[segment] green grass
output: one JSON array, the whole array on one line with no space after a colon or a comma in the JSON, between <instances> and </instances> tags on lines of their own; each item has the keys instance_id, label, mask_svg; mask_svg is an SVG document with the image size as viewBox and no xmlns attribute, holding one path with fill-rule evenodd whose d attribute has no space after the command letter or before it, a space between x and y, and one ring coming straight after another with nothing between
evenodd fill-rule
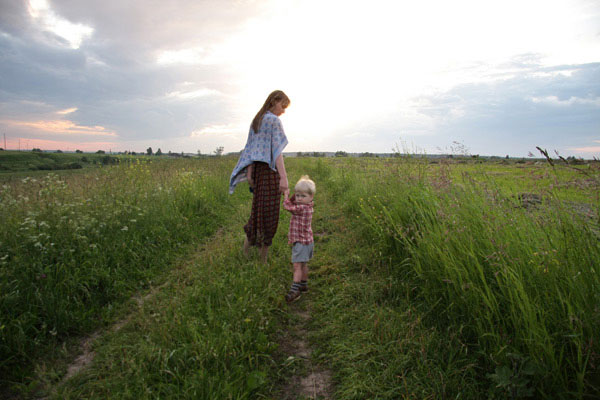
<instances>
[{"instance_id":1,"label":"green grass","mask_svg":"<svg viewBox=\"0 0 600 400\"><path fill-rule=\"evenodd\" d=\"M54 397L62 399L97 398L143 399L154 398L261 398L270 391L277 380L277 368L272 355L278 345L275 340L278 321L284 318L283 294L287 270L276 264L265 266L254 260L244 260L241 256L241 234L242 220L238 218L235 231L222 233L200 250L156 296L145 304L142 310L120 331L106 336L95 347L97 354L94 364L60 388Z\"/></svg>"},{"instance_id":2,"label":"green grass","mask_svg":"<svg viewBox=\"0 0 600 400\"><path fill-rule=\"evenodd\" d=\"M110 165L132 158L125 156L114 156L105 154L73 153L54 153L23 151L0 151L0 173L10 173L26 171L40 171L69 170L93 167L100 165Z\"/></svg>"},{"instance_id":3,"label":"green grass","mask_svg":"<svg viewBox=\"0 0 600 400\"><path fill-rule=\"evenodd\" d=\"M69 339L89 332L112 318L119 307L135 290L148 286L188 245L212 234L233 206L222 182L227 180L232 160L224 159L219 161L190 160L147 162L140 161L63 177L53 174L4 184L0 190L0 215L3 223L0 229L0 331L0 370L4 386L19 386L31 378L31 364L41 355L53 352Z\"/></svg>"},{"instance_id":4,"label":"green grass","mask_svg":"<svg viewBox=\"0 0 600 400\"><path fill-rule=\"evenodd\" d=\"M237 205L224 220L222 229L180 264L175 272L168 277L166 284L122 329L104 336L95 346L96 357L92 366L60 386L52 396L59 399L80 398L100 399L113 398L137 399L156 398L230 398L235 399L266 398L277 392L289 366L279 354L278 340L282 327L289 319L283 296L290 282L289 251L284 233L289 217L282 215L280 232L276 237L270 251L270 261L268 265L259 264L257 251L247 260L240 253L244 236L242 228L248 216L250 204L250 195L242 184L230 200ZM224 179L224 191L228 187Z\"/></svg>"},{"instance_id":5,"label":"green grass","mask_svg":"<svg viewBox=\"0 0 600 400\"><path fill-rule=\"evenodd\" d=\"M286 163L291 186L302 174L309 174L317 184L314 220L315 256L311 263L311 291L300 300L313 311L308 334L313 348L313 362L333 371L336 399L456 398L592 398L600 394L599 355L600 294L598 224L598 170L590 163L586 175L567 167L519 164L442 162L434 164L422 159L287 158ZM233 196L227 195L227 181L236 159L224 157L198 160L133 161L108 168L8 180L1 189L0 214L4 223L0 230L2 334L3 385L30 394L40 390L54 398L277 398L293 374L306 373L280 349L281 330L294 321L283 300L291 276L286 233L290 216L283 212L267 266L241 257L242 229L249 211L250 195L242 184ZM69 352L60 348L102 326L107 329L93 345L96 356L90 367L63 383ZM138 311L130 296L161 286ZM538 193L540 203L524 204L519 194ZM128 313L130 318L119 331L107 327ZM60 363L51 358L62 352Z\"/></svg>"},{"instance_id":6,"label":"green grass","mask_svg":"<svg viewBox=\"0 0 600 400\"><path fill-rule=\"evenodd\" d=\"M359 249L348 256L347 244L338 250L341 260L334 264L346 283L333 289L319 326L331 326L318 335L320 341L329 340L323 351L339 369L353 371L353 375L341 375L340 398L429 398L452 397L476 398L483 392L492 397L535 395L546 398L580 398L598 395L600 378L594 366L598 363L598 340L600 272L598 262L600 255L597 232L596 186L578 192L596 212L594 221L561 200L570 193L562 177L572 177L575 171L559 171L553 179L559 184L552 188L536 186L537 179L530 179L531 186L512 187L488 174L489 166L458 166L464 171L455 171L453 165L431 165L414 160L345 160L321 161L321 169L331 169L320 182L331 190L332 198L347 216L353 216L349 230L358 232L353 242L346 234L342 240ZM419 327L416 342L421 344L421 358L411 350L406 354L396 353L404 338L415 335L410 327L416 317L405 316L406 310L416 310ZM530 192L546 192L549 198L536 207L523 207L515 194L524 189ZM342 303L337 316L329 316L332 301ZM402 386L396 378L407 378L407 367L411 380ZM378 335L390 340L378 347ZM398 372L395 377L384 371L384 359L387 369ZM374 321L371 328L359 320ZM377 371L376 359L381 361L381 373ZM406 393L393 392L403 386ZM347 311L353 301L352 317Z\"/></svg>"}]
</instances>

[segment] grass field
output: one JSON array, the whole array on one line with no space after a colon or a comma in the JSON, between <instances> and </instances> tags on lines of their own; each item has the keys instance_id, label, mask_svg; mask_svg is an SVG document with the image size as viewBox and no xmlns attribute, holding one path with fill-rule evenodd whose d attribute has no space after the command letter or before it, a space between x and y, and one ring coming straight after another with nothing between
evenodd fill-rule
<instances>
[{"instance_id":1,"label":"grass field","mask_svg":"<svg viewBox=\"0 0 600 400\"><path fill-rule=\"evenodd\" d=\"M75 153L55 153L24 151L6 151L0 151L0 172L5 174L9 173L20 172L64 170L70 170L93 167L100 165L111 165L127 158L120 156L119 157L105 154Z\"/></svg>"},{"instance_id":2,"label":"grass field","mask_svg":"<svg viewBox=\"0 0 600 400\"><path fill-rule=\"evenodd\" d=\"M314 219L315 257L311 263L311 292L299 301L313 311L308 337L313 348L312 360L332 372L334 399L453 398L593 398L600 395L600 331L600 253L598 223L600 172L596 163L574 166L539 163L510 164L461 160L430 161L424 158L286 158L290 183L307 173L318 183ZM0 319L0 373L6 396L49 395L56 398L283 398L282 389L293 374L305 374L296 358L286 355L280 334L294 319L283 299L291 278L286 233L289 217L284 211L267 266L241 256L240 249L251 196L243 185L231 196L227 195L227 181L236 160L228 156L199 159L123 160L114 166L5 179L0 192ZM99 332L92 345L95 357L90 366L64 380L81 338ZM148 299L136 306L135 296Z\"/></svg>"}]
</instances>

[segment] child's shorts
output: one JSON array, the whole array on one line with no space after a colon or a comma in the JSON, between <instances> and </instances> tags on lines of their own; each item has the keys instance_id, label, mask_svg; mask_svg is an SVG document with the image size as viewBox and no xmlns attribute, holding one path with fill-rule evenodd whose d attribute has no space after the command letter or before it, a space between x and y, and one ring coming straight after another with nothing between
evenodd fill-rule
<instances>
[{"instance_id":1,"label":"child's shorts","mask_svg":"<svg viewBox=\"0 0 600 400\"><path fill-rule=\"evenodd\" d=\"M299 242L294 242L292 249L292 262L295 263L303 262L307 262L313 257L314 243L307 244L303 244Z\"/></svg>"}]
</instances>

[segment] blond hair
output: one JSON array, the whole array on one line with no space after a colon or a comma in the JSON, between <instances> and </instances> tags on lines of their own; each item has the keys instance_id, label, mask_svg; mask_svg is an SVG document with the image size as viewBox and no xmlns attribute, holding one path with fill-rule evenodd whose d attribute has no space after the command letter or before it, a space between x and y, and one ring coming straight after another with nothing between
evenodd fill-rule
<instances>
[{"instance_id":1,"label":"blond hair","mask_svg":"<svg viewBox=\"0 0 600 400\"><path fill-rule=\"evenodd\" d=\"M310 179L308 175L303 175L300 179L296 184L295 187L295 191L309 194L312 196L314 196L316 192L316 186L314 182Z\"/></svg>"},{"instance_id":2,"label":"blond hair","mask_svg":"<svg viewBox=\"0 0 600 400\"><path fill-rule=\"evenodd\" d=\"M261 123L265 113L271 109L277 102L282 102L283 109L288 107L290 103L288 96L281 90L275 90L268 96L265 102L262 107L256 115L253 120L251 126L254 132L258 132Z\"/></svg>"}]
</instances>

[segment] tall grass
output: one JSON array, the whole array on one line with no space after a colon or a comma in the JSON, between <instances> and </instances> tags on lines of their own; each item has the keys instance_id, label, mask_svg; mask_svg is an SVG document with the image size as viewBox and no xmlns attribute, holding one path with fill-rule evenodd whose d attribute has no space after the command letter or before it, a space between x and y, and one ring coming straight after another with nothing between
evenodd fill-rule
<instances>
[{"instance_id":1,"label":"tall grass","mask_svg":"<svg viewBox=\"0 0 600 400\"><path fill-rule=\"evenodd\" d=\"M231 166L231 160L206 159L151 162L136 160L116 166L102 168L64 177L54 174L33 178L27 177L0 187L0 329L0 373L4 382L19 381L28 373L34 359L68 338L89 332L111 316L115 307L129 297L134 290L147 286L186 244L210 234L216 230L223 216L231 207L225 186Z\"/></svg>"},{"instance_id":2,"label":"tall grass","mask_svg":"<svg viewBox=\"0 0 600 400\"><path fill-rule=\"evenodd\" d=\"M569 181L560 181L560 174L554 175L558 185L537 187L534 180L530 181L529 191L539 193L544 200L537 206L527 206L504 185L494 180L493 167L478 166L457 176L451 164L430 165L424 160L346 160L343 166L331 168L329 183L350 215L356 215L356 228L362 230L365 243L377 247L381 255L397 261L396 275L411 280L416 289L411 295L427 308L428 323L444 331L451 327L471 349L471 353L492 393L515 398L534 394L538 397L561 398L596 396L600 393L600 375L596 367L600 359L600 251L599 239L593 228L597 221L591 221L562 199L559 189L570 190L569 185L575 178L569 173ZM587 206L597 210L597 187L589 187L587 192L579 191L578 196L589 199ZM395 293L392 287L388 296L406 296L406 293Z\"/></svg>"}]
</instances>

